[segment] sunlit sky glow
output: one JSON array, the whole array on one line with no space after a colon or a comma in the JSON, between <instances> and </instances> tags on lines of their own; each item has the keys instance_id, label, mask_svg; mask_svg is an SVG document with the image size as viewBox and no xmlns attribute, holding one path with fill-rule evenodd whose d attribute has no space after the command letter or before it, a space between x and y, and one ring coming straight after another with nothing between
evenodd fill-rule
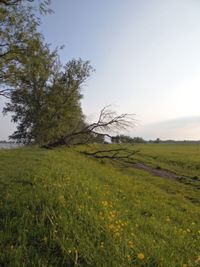
<instances>
[{"instance_id":1,"label":"sunlit sky glow","mask_svg":"<svg viewBox=\"0 0 200 267\"><path fill-rule=\"evenodd\" d=\"M55 13L42 19L41 29L48 43L52 43L52 48L64 44L65 48L60 53L63 64L70 59L79 57L90 60L96 71L88 81L87 85L84 89L84 98L82 102L83 110L90 120L95 119L100 109L105 106L111 104L115 110L119 112L135 113L140 125L128 133L134 136L140 136L153 139L159 137L163 139L200 139L200 14L200 1L196 0L140 0L60 0L52 0L52 7ZM10 122L10 117L0 118L0 139L5 139L13 131L13 126ZM2 100L0 106L4 106Z\"/></svg>"}]
</instances>

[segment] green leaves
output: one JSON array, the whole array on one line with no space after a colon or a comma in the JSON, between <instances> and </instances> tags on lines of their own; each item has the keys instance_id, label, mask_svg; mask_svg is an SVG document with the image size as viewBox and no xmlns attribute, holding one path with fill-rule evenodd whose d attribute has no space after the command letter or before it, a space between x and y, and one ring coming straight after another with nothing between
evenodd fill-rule
<instances>
[{"instance_id":1,"label":"green leaves","mask_svg":"<svg viewBox=\"0 0 200 267\"><path fill-rule=\"evenodd\" d=\"M60 64L58 63L58 57L54 50L52 54L47 45L43 45L42 40L38 39L37 50L35 48L35 57L33 57L29 60L26 60L21 63L21 69L16 73L15 78L12 83L15 89L11 92L11 102L7 104L4 109L4 113L10 112L14 113L12 117L13 121L18 123L17 130L11 137L11 138L24 143L34 142L42 145L54 142L65 137L67 135L82 128L84 124L84 118L81 107L80 101L82 97L81 90L92 69L92 68L88 61L85 62L80 59L77 60L73 59L66 64L63 71Z\"/></svg>"},{"instance_id":2,"label":"green leaves","mask_svg":"<svg viewBox=\"0 0 200 267\"><path fill-rule=\"evenodd\" d=\"M35 10L32 1L4 1L0 1L0 96L10 96L10 101L4 109L4 114L11 112L13 121L18 124L17 129L13 134L11 138L24 143L35 142L41 144L47 144L65 138L66 135L80 129L84 124L84 118L81 107L80 101L83 96L81 90L93 69L88 61L77 60L73 59L64 66L61 65L57 50L51 51L49 45L45 43L43 36L38 32L37 28L40 23L39 19L35 15ZM44 14L50 12L49 7L50 0L45 0L40 2L39 9Z\"/></svg>"},{"instance_id":3,"label":"green leaves","mask_svg":"<svg viewBox=\"0 0 200 267\"><path fill-rule=\"evenodd\" d=\"M81 97L82 99L81 89L90 73L91 68L89 62L85 62L80 59L78 60L72 59L74 60L69 61L64 68L64 72L58 72L53 82L46 92L45 104L43 106L40 115L38 127L36 127L37 137L37 142L42 144L46 144L57 141L58 139L63 138L68 134L83 127L84 122L84 118L81 107L80 102Z\"/></svg>"},{"instance_id":4,"label":"green leaves","mask_svg":"<svg viewBox=\"0 0 200 267\"><path fill-rule=\"evenodd\" d=\"M38 32L37 28L40 24L40 20L36 17L35 12L38 9L42 8L44 11L48 9L50 1L41 1L38 8L33 4L34 1L12 1L6 0L4 1L0 1L0 87L0 96L5 96L2 88L6 87L11 91L13 84L13 74L20 73L21 66L27 59L31 59L38 48L34 45L35 40L42 39L42 35ZM15 66L15 71L12 70Z\"/></svg>"}]
</instances>

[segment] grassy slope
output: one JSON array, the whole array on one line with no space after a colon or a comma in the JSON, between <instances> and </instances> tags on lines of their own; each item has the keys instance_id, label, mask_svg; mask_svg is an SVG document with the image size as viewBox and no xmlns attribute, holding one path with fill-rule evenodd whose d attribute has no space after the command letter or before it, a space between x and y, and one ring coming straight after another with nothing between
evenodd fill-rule
<instances>
[{"instance_id":1,"label":"grassy slope","mask_svg":"<svg viewBox=\"0 0 200 267\"><path fill-rule=\"evenodd\" d=\"M1 234L0 265L5 266L103 266L107 267L130 266L161 266L165 267L184 266L199 266L200 246L200 212L199 205L190 201L186 196L191 191L190 186L173 181L153 177L146 173L138 170L127 170L121 171L108 164L101 164L91 159L84 157L73 151L67 150L47 151L34 148L28 148L17 150L0 150L0 177L1 185L0 204ZM142 260L137 257L141 252L146 257ZM193 198L199 198L199 193L195 192Z\"/></svg>"}]
</instances>

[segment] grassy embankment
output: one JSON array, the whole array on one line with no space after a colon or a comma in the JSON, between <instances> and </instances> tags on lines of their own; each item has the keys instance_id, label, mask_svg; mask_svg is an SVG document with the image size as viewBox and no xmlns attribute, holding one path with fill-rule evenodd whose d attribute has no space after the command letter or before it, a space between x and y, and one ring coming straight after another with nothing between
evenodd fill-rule
<instances>
[{"instance_id":1,"label":"grassy embankment","mask_svg":"<svg viewBox=\"0 0 200 267\"><path fill-rule=\"evenodd\" d=\"M200 220L199 191L190 185L171 180L155 177L143 171L132 169L120 170L108 163L102 164L92 159L87 158L71 150L60 150L50 151L33 148L26 148L18 150L0 150L0 170L1 192L0 196L1 212L0 216L1 224L1 235L0 266L7 266L100 266L104 267L149 266L153 267L160 266L167 267L200 266ZM140 146L141 152L137 157L143 159L151 164L162 164L171 168L171 161L183 162L180 171L186 175L199 175L198 162L200 163L198 156L199 147L182 147L183 151L177 156L178 148L159 145L145 146ZM179 170L179 162L177 164L175 171ZM189 169L187 164L193 164Z\"/></svg>"}]
</instances>

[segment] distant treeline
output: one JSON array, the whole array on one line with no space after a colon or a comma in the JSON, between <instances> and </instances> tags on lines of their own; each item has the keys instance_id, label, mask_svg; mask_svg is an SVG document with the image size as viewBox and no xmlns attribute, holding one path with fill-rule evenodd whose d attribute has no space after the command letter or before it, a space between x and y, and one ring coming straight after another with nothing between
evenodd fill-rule
<instances>
[{"instance_id":1,"label":"distant treeline","mask_svg":"<svg viewBox=\"0 0 200 267\"><path fill-rule=\"evenodd\" d=\"M154 140L146 140L141 137L131 137L127 135L119 135L111 137L111 143L170 143L168 144L174 143L178 143L183 144L185 143L200 144L200 140L162 140L159 138L158 138Z\"/></svg>"},{"instance_id":2,"label":"distant treeline","mask_svg":"<svg viewBox=\"0 0 200 267\"><path fill-rule=\"evenodd\" d=\"M15 144L17 142L12 141L0 140L0 144Z\"/></svg>"},{"instance_id":3,"label":"distant treeline","mask_svg":"<svg viewBox=\"0 0 200 267\"><path fill-rule=\"evenodd\" d=\"M133 137L126 135L122 135L112 136L110 142L105 142L103 137L100 135L99 137L95 139L95 142L98 143L113 143L117 144L122 143L132 144L136 143L140 144L149 143L162 143L171 144L175 143L182 144L200 144L200 140L162 140L159 138L158 138L154 140L146 140L141 137ZM0 140L0 144L14 144L17 142L12 141Z\"/></svg>"},{"instance_id":4,"label":"distant treeline","mask_svg":"<svg viewBox=\"0 0 200 267\"><path fill-rule=\"evenodd\" d=\"M141 137L132 137L125 135L119 135L111 137L111 143L145 143L148 142Z\"/></svg>"}]
</instances>

